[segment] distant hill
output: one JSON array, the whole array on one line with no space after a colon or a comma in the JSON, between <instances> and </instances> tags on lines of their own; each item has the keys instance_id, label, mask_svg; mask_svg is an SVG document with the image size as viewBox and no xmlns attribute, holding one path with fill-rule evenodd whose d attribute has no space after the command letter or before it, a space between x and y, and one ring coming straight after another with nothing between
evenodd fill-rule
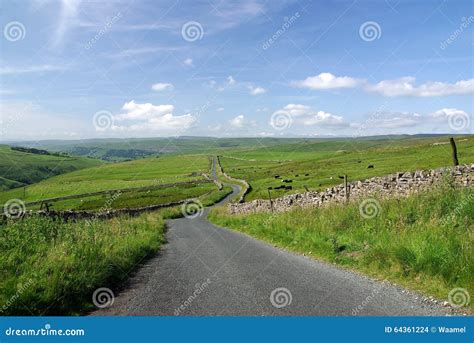
<instances>
[{"instance_id":1,"label":"distant hill","mask_svg":"<svg viewBox=\"0 0 474 343\"><path fill-rule=\"evenodd\" d=\"M7 145L0 145L0 191L6 190L38 182L47 178L57 175L102 164L102 161L94 159L82 157L74 157L53 153L43 150L19 147L11 147Z\"/></svg>"},{"instance_id":2,"label":"distant hill","mask_svg":"<svg viewBox=\"0 0 474 343\"><path fill-rule=\"evenodd\" d=\"M199 137L187 136L164 138L128 138L120 139L116 138L102 139L70 140L52 140L11 143L15 145L58 153L65 153L69 155L89 157L114 162L120 162L170 154L192 154L196 153L209 154L214 154L220 151L235 151L259 148L265 149L279 147L283 145L314 143L330 143L336 141L346 142L351 141L367 141L404 140L410 139L412 140L441 137L447 135L427 134L418 135L393 135L358 137L293 137L289 138L277 137L252 137L230 138Z\"/></svg>"}]
</instances>

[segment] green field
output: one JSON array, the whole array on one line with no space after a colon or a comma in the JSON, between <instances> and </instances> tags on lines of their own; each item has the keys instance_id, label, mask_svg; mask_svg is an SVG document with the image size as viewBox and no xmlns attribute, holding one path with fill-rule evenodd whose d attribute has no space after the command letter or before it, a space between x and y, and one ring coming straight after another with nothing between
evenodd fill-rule
<instances>
[{"instance_id":1,"label":"green field","mask_svg":"<svg viewBox=\"0 0 474 343\"><path fill-rule=\"evenodd\" d=\"M103 162L91 158L36 154L13 150L8 145L0 145L0 191L35 183L50 177L61 174L73 171L96 166L103 164Z\"/></svg>"},{"instance_id":2,"label":"green field","mask_svg":"<svg viewBox=\"0 0 474 343\"><path fill-rule=\"evenodd\" d=\"M292 144L223 153L220 159L224 172L233 177L247 180L252 188L244 199L248 201L259 198L268 199L268 188L272 187L271 193L272 197L279 197L290 193L303 192L307 189L312 190L322 190L342 182L338 177L347 174L350 181L385 175L400 171L413 171L419 169L429 169L452 165L452 157L448 137L435 137L437 138L417 139L335 140L320 142L302 141L298 144ZM474 136L456 138L460 163L474 163ZM283 185L291 186L293 190L275 190L274 188ZM292 180L288 183L283 183L282 180ZM367 168L371 164L375 168Z\"/></svg>"},{"instance_id":3,"label":"green field","mask_svg":"<svg viewBox=\"0 0 474 343\"><path fill-rule=\"evenodd\" d=\"M466 289L472 295L474 291L474 188L456 189L447 184L442 184L430 192L401 200L394 199L386 200L379 199L380 209L376 218L365 218L360 215L358 201L347 205L334 205L329 207L306 209L296 208L288 212L277 214L264 213L241 215L229 215L225 207L213 208L210 213L210 220L217 225L240 231L278 246L357 270L377 278L390 280L414 290L446 300L451 289L458 287Z\"/></svg>"},{"instance_id":4,"label":"green field","mask_svg":"<svg viewBox=\"0 0 474 343\"><path fill-rule=\"evenodd\" d=\"M209 161L207 156L201 155L189 155L184 158L180 156L172 156L144 159L114 164L105 164L98 167L81 170L57 176L29 186L0 193L0 205L11 199L20 199L26 202L32 202L44 199L111 190L117 190L137 187L156 186L188 181L203 180L201 173L209 173ZM75 204L79 204L76 200Z\"/></svg>"}]
</instances>

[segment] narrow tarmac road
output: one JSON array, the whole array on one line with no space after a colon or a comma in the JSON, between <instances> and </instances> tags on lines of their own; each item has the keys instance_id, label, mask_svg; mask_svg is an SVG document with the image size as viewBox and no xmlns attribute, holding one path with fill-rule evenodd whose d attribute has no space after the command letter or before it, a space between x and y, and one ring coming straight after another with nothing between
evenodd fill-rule
<instances>
[{"instance_id":1,"label":"narrow tarmac road","mask_svg":"<svg viewBox=\"0 0 474 343\"><path fill-rule=\"evenodd\" d=\"M279 249L241 233L215 226L206 219L209 209L205 209L202 216L193 219L183 218L168 221L167 242L156 256L148 261L131 279L126 288L118 294L112 306L96 311L92 315L188 315L199 316L234 315L268 316L281 315L289 316L300 315L316 316L387 315L446 315L446 310L440 306L435 306L422 302L418 296L393 285L372 280L359 274L338 268L332 265ZM233 185L234 193L223 202L238 194L239 188Z\"/></svg>"}]
</instances>

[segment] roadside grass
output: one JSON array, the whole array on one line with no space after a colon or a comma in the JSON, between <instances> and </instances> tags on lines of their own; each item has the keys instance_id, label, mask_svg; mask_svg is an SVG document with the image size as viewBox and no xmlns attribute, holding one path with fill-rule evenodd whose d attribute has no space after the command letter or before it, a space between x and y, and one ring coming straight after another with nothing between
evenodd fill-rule
<instances>
[{"instance_id":1,"label":"roadside grass","mask_svg":"<svg viewBox=\"0 0 474 343\"><path fill-rule=\"evenodd\" d=\"M122 217L104 221L89 221L65 222L61 220L44 217L32 217L17 221L10 221L0 227L0 305L0 315L55 315L78 314L93 307L91 303L94 290L100 287L113 287L127 278L136 265L148 256L157 252L164 241L165 222L158 211L133 218Z\"/></svg>"},{"instance_id":2,"label":"roadside grass","mask_svg":"<svg viewBox=\"0 0 474 343\"><path fill-rule=\"evenodd\" d=\"M322 190L340 183L339 176L347 174L350 181L360 180L376 176L383 176L391 173L437 168L452 165L451 148L447 136L427 139L404 139L352 140L315 142L311 141L302 141L298 144L289 144L243 151L226 152L220 159L223 169L229 176L239 179L244 179L251 185L251 190L245 197L246 202L256 199L268 199L268 187L272 187L271 196L275 198L288 194L304 192L307 188L311 190ZM460 163L474 163L474 135L456 138ZM291 186L292 190L274 189L282 185ZM282 183L283 179L292 180L288 183ZM370 164L375 168L367 168Z\"/></svg>"},{"instance_id":3,"label":"roadside grass","mask_svg":"<svg viewBox=\"0 0 474 343\"><path fill-rule=\"evenodd\" d=\"M265 214L229 215L224 207L213 208L208 218L215 224L243 232L283 248L357 270L377 278L390 280L415 290L447 300L449 291L456 287L467 289L472 298L474 291L474 188L455 189L445 183L427 193L415 195L405 199L377 200L380 205L377 217L371 219L362 217L359 208L360 202L354 202L347 205L334 205L322 208L303 209L297 208L285 213Z\"/></svg>"}]
</instances>

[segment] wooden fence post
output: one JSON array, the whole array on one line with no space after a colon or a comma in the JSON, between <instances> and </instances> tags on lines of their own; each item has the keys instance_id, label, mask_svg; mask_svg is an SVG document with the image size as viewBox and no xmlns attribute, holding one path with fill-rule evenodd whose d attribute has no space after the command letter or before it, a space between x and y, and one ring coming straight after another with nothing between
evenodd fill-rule
<instances>
[{"instance_id":1,"label":"wooden fence post","mask_svg":"<svg viewBox=\"0 0 474 343\"><path fill-rule=\"evenodd\" d=\"M453 161L454 166L458 166L459 164L458 158L457 155L457 149L456 144L453 137L450 137L450 141L452 149L452 153Z\"/></svg>"},{"instance_id":2,"label":"wooden fence post","mask_svg":"<svg viewBox=\"0 0 474 343\"><path fill-rule=\"evenodd\" d=\"M273 204L270 192L270 187L268 188L267 189L270 202L270 205L271 211L273 214Z\"/></svg>"}]
</instances>

